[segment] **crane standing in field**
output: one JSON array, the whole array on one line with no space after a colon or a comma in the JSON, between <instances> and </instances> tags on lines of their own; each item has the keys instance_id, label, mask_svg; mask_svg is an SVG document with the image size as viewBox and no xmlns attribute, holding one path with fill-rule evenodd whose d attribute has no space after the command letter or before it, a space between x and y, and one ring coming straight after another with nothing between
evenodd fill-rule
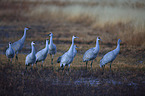
<instances>
[{"instance_id":1,"label":"crane standing in field","mask_svg":"<svg viewBox=\"0 0 145 96\"><path fill-rule=\"evenodd\" d=\"M76 48L79 48L75 45L74 44L73 56L74 58L76 56L77 52ZM58 56L57 63L60 63L61 59L62 56L60 56L59 58Z\"/></svg>"},{"instance_id":2,"label":"crane standing in field","mask_svg":"<svg viewBox=\"0 0 145 96\"><path fill-rule=\"evenodd\" d=\"M97 55L99 52L99 40L101 40L100 37L97 37L96 42L96 47L91 48L85 52L85 54L83 56L83 62L86 62L86 71L87 69L87 65L88 61L91 61L91 71L92 69L92 65L93 61L97 56Z\"/></svg>"},{"instance_id":3,"label":"crane standing in field","mask_svg":"<svg viewBox=\"0 0 145 96\"><path fill-rule=\"evenodd\" d=\"M104 72L105 64L110 63L110 72L111 70L111 65L113 61L117 56L120 50L120 44L121 40L119 39L117 44L117 48L111 51L104 55L102 59L100 61L100 67L104 69L103 70Z\"/></svg>"},{"instance_id":4,"label":"crane standing in field","mask_svg":"<svg viewBox=\"0 0 145 96\"><path fill-rule=\"evenodd\" d=\"M43 63L47 56L48 52L48 44L49 40L47 38L46 43L46 44L45 48L36 53L36 65L37 67L37 62L43 61L42 62L41 67L43 67Z\"/></svg>"},{"instance_id":5,"label":"crane standing in field","mask_svg":"<svg viewBox=\"0 0 145 96\"><path fill-rule=\"evenodd\" d=\"M68 66L68 70L69 72L70 65L72 62L74 57L73 53L74 55L73 51L74 53L74 39L79 37L73 36L72 39L72 43L68 51L64 53L61 57L60 64L60 66L62 69L63 70L65 66Z\"/></svg>"},{"instance_id":6,"label":"crane standing in field","mask_svg":"<svg viewBox=\"0 0 145 96\"><path fill-rule=\"evenodd\" d=\"M12 48L13 48L16 54L16 58L18 61L18 50L19 52L22 48L24 44L26 36L26 32L28 29L29 28L24 28L24 33L23 37L19 40L15 42L12 44Z\"/></svg>"},{"instance_id":7,"label":"crane standing in field","mask_svg":"<svg viewBox=\"0 0 145 96\"><path fill-rule=\"evenodd\" d=\"M25 60L26 70L28 65L29 66L31 63L31 69L33 69L33 64L35 64L36 60L35 50L34 46L35 44L32 40L31 44L32 50L31 48L31 53L27 55Z\"/></svg>"},{"instance_id":8,"label":"crane standing in field","mask_svg":"<svg viewBox=\"0 0 145 96\"><path fill-rule=\"evenodd\" d=\"M48 53L50 54L51 58L51 63L53 66L53 63L54 53L55 55L57 51L56 46L53 42L53 35L50 31L49 37L50 35L50 44L48 46Z\"/></svg>"},{"instance_id":9,"label":"crane standing in field","mask_svg":"<svg viewBox=\"0 0 145 96\"><path fill-rule=\"evenodd\" d=\"M6 56L9 58L11 58L11 63L12 61L13 56L14 58L15 52L11 46L11 41L9 44L9 47L6 51Z\"/></svg>"}]
</instances>

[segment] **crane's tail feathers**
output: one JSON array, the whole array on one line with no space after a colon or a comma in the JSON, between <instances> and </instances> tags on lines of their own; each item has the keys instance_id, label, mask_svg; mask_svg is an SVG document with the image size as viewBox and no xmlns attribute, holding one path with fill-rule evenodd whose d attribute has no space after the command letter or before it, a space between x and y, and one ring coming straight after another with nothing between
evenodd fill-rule
<instances>
[{"instance_id":1,"label":"crane's tail feathers","mask_svg":"<svg viewBox=\"0 0 145 96\"><path fill-rule=\"evenodd\" d=\"M59 58L58 56L57 63L60 63L61 59L61 55Z\"/></svg>"}]
</instances>

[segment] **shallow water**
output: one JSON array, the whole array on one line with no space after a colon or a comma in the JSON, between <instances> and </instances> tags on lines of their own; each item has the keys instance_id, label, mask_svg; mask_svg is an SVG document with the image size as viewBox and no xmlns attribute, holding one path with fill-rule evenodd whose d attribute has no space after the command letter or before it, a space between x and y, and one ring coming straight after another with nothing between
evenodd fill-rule
<instances>
[{"instance_id":1,"label":"shallow water","mask_svg":"<svg viewBox=\"0 0 145 96\"><path fill-rule=\"evenodd\" d=\"M106 84L104 83L116 85L120 85L124 84L124 83L120 81L116 81L112 79L113 80L106 80L100 81L99 79L95 78L80 78L74 81L69 81L71 80L67 81L63 81L65 82L59 81L59 79L53 81L52 84L55 85L81 85L94 86L95 87L101 84ZM131 81L132 82L127 83L127 85L136 87L138 84ZM47 82L47 79L46 80Z\"/></svg>"}]
</instances>

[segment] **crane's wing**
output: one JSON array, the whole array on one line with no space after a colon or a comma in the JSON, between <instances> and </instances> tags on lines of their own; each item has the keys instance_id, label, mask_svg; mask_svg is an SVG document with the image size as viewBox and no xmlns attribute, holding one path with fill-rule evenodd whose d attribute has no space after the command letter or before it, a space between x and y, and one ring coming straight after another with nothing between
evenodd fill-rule
<instances>
[{"instance_id":1,"label":"crane's wing","mask_svg":"<svg viewBox=\"0 0 145 96\"><path fill-rule=\"evenodd\" d=\"M59 63L66 64L70 64L73 60L73 56L68 55L67 51L66 53L62 55L61 60L61 62Z\"/></svg>"},{"instance_id":2,"label":"crane's wing","mask_svg":"<svg viewBox=\"0 0 145 96\"><path fill-rule=\"evenodd\" d=\"M48 53L51 54L56 54L57 50L56 46L57 45L53 44L53 48L50 49L50 47ZM49 46L50 46L50 45L49 44Z\"/></svg>"},{"instance_id":3,"label":"crane's wing","mask_svg":"<svg viewBox=\"0 0 145 96\"><path fill-rule=\"evenodd\" d=\"M41 50L36 53L36 59L37 61L44 60L47 56L48 50L44 48L44 49Z\"/></svg>"},{"instance_id":4,"label":"crane's wing","mask_svg":"<svg viewBox=\"0 0 145 96\"><path fill-rule=\"evenodd\" d=\"M16 41L18 42L14 42L12 45L13 50L16 52L19 50L20 50L21 46L22 46L20 42Z\"/></svg>"},{"instance_id":5,"label":"crane's wing","mask_svg":"<svg viewBox=\"0 0 145 96\"><path fill-rule=\"evenodd\" d=\"M94 57L94 52L93 54L94 48L89 48L91 49L87 50L83 56L83 61L88 61L93 59Z\"/></svg>"}]
</instances>

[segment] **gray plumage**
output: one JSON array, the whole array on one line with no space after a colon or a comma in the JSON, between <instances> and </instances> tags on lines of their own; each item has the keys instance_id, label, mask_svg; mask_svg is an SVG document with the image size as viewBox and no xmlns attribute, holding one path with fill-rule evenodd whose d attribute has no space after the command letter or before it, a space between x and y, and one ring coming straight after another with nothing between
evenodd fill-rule
<instances>
[{"instance_id":1,"label":"gray plumage","mask_svg":"<svg viewBox=\"0 0 145 96\"><path fill-rule=\"evenodd\" d=\"M92 65L93 61L97 56L97 55L99 52L99 40L101 40L100 37L97 37L96 42L96 46L92 48L91 48L85 52L85 54L83 56L83 62L86 62L86 68L87 70L87 65L88 61L91 61L91 68L92 70Z\"/></svg>"},{"instance_id":2,"label":"gray plumage","mask_svg":"<svg viewBox=\"0 0 145 96\"><path fill-rule=\"evenodd\" d=\"M29 28L24 28L24 33L23 37L19 40L15 42L12 44L12 48L13 48L16 54L16 59L18 59L18 55L17 57L19 51L21 50L24 44L26 36L26 32L28 29Z\"/></svg>"},{"instance_id":3,"label":"gray plumage","mask_svg":"<svg viewBox=\"0 0 145 96\"><path fill-rule=\"evenodd\" d=\"M28 67L31 63L32 67L30 68L32 68L34 63L36 62L36 58L34 44L36 43L32 42L31 43L31 48L32 46L31 53L26 56L25 63L27 69L27 65Z\"/></svg>"},{"instance_id":4,"label":"gray plumage","mask_svg":"<svg viewBox=\"0 0 145 96\"><path fill-rule=\"evenodd\" d=\"M73 53L74 49L74 39L79 37L73 36L72 39L72 43L68 51L61 56L60 65L60 67L64 68L64 66L69 66L70 68L70 64L72 63L74 57ZM68 69L69 71L69 68Z\"/></svg>"},{"instance_id":5,"label":"gray plumage","mask_svg":"<svg viewBox=\"0 0 145 96\"><path fill-rule=\"evenodd\" d=\"M74 44L73 56L74 58L76 56L77 52L76 48L79 48L75 45ZM62 56L60 56L59 58L58 56L57 63L60 63L61 59Z\"/></svg>"},{"instance_id":6,"label":"gray plumage","mask_svg":"<svg viewBox=\"0 0 145 96\"><path fill-rule=\"evenodd\" d=\"M44 49L41 50L36 53L36 65L37 67L37 62L43 61L42 62L41 66L43 67L43 63L47 56L48 52L48 44L49 40L47 38L46 42L46 45Z\"/></svg>"},{"instance_id":7,"label":"gray plumage","mask_svg":"<svg viewBox=\"0 0 145 96\"><path fill-rule=\"evenodd\" d=\"M50 31L49 37L50 35L50 44L48 46L48 53L50 54L51 58L51 64L53 64L53 60L55 53L56 55L57 50L56 46L53 42L53 35Z\"/></svg>"},{"instance_id":8,"label":"gray plumage","mask_svg":"<svg viewBox=\"0 0 145 96\"><path fill-rule=\"evenodd\" d=\"M11 63L12 61L13 56L14 58L15 52L11 46L11 42L9 43L9 47L6 51L6 54L7 58L11 58Z\"/></svg>"},{"instance_id":9,"label":"gray plumage","mask_svg":"<svg viewBox=\"0 0 145 96\"><path fill-rule=\"evenodd\" d=\"M104 55L102 59L100 61L100 67L103 68L104 71L105 64L110 63L110 72L111 70L111 65L113 61L117 56L120 50L120 44L121 40L119 39L117 44L117 48L111 51Z\"/></svg>"}]
</instances>

